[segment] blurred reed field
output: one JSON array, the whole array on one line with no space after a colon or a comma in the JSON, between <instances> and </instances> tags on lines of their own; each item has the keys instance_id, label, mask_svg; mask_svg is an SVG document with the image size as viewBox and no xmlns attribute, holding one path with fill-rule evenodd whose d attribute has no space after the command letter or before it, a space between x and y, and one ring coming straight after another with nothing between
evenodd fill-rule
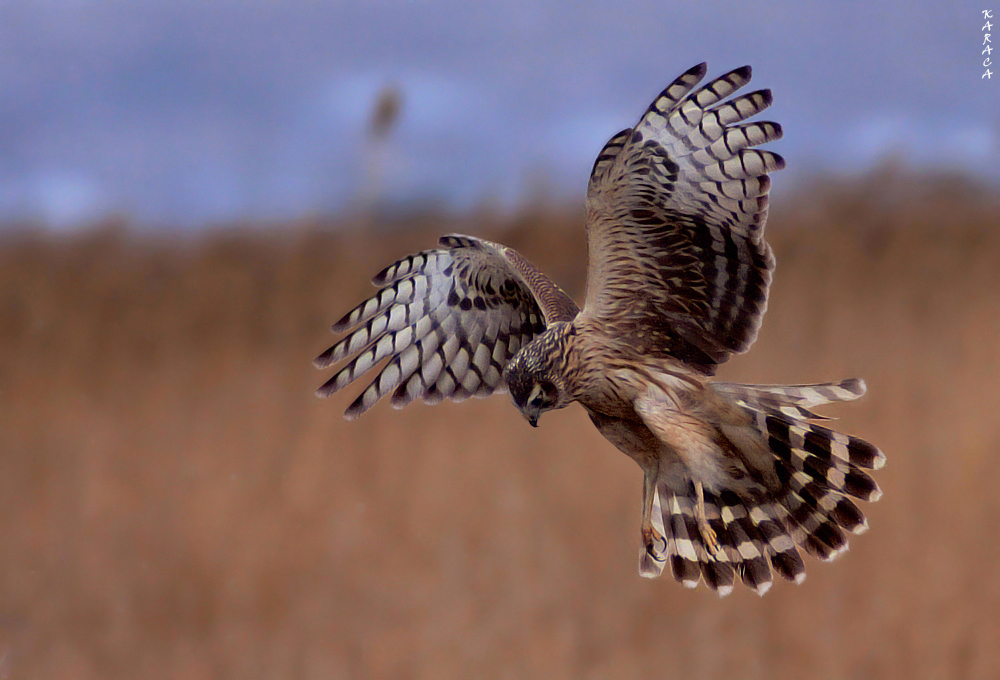
<instances>
[{"instance_id":1,"label":"blurred reed field","mask_svg":"<svg viewBox=\"0 0 1000 680\"><path fill-rule=\"evenodd\" d=\"M229 231L172 240L105 228L67 238L9 234L0 245L0 538L0 678L725 678L1000 678L999 543L1000 427L995 408L1000 372L1000 202L997 196L951 180L910 181L889 173L778 197L773 203L768 234L778 261L768 314L758 344L719 373L727 380L800 383L863 375L870 389L864 400L823 411L840 418L837 427L876 442L888 455L881 502L863 507L872 526L833 564L809 559L803 585L780 582L762 599L741 587L721 601L703 588L687 591L667 577L651 582L638 577L641 471L599 435L578 407L548 415L536 431L526 425L504 397L394 410L382 403L355 423L340 418L358 388L322 402L312 393L327 377L309 364L332 340L327 327L371 291L369 277L402 255L434 245L439 234L465 231L516 246L582 300L586 258L581 211L539 209L511 218L413 216L361 233L348 221Z\"/></svg>"}]
</instances>

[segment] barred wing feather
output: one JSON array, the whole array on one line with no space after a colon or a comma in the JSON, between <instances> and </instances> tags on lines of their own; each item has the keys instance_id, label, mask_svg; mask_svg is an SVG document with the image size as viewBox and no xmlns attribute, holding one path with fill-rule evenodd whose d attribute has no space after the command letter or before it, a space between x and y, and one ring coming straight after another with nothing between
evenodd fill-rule
<instances>
[{"instance_id":1,"label":"barred wing feather","mask_svg":"<svg viewBox=\"0 0 1000 680\"><path fill-rule=\"evenodd\" d=\"M574 317L577 309L571 299L515 251L497 244L466 236L442 236L439 249L424 251L404 258L379 273L372 282L381 289L334 324L332 331L347 334L313 362L320 369L348 360L316 393L323 398L345 387L388 358L388 362L344 414L353 420L390 392L392 405L399 409L417 398L432 404L446 398L458 401L473 396L481 397L504 391L503 374L509 359L553 321Z\"/></svg>"},{"instance_id":2,"label":"barred wing feather","mask_svg":"<svg viewBox=\"0 0 1000 680\"><path fill-rule=\"evenodd\" d=\"M611 331L647 356L674 357L710 374L733 353L745 351L755 340L766 305L774 260L762 234L767 212L768 172L780 169L784 163L778 154L749 148L781 137L781 127L773 122L741 122L767 108L772 100L769 91L758 91L723 101L751 79L749 66L734 70L695 90L707 67L701 63L678 78L656 98L634 128L617 133L602 150L593 169L587 197L590 265L584 314L605 322Z\"/></svg>"}]
</instances>

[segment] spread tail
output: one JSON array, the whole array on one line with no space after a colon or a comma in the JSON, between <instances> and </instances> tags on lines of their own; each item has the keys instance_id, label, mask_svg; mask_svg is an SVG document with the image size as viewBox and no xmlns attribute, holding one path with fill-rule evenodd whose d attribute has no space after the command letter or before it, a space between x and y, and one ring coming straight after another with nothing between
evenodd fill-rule
<instances>
[{"instance_id":1,"label":"spread tail","mask_svg":"<svg viewBox=\"0 0 1000 680\"><path fill-rule=\"evenodd\" d=\"M647 498L649 522L643 521L644 550L639 564L642 576L658 577L668 562L675 579L692 588L701 580L721 595L730 593L737 577L761 595L771 587L773 571L790 581L801 582L806 573L799 549L827 561L848 548L845 532L859 534L868 528L865 517L851 498L875 502L882 493L865 470L881 469L886 459L880 450L863 440L831 430L809 421L824 419L810 410L824 403L856 399L865 393L863 380L847 380L837 383L801 386L771 386L712 383L712 387L743 414L741 424L719 426L719 442L732 478L730 484L711 486L690 478L681 486L675 477L649 480ZM764 455L755 458L742 450L751 440Z\"/></svg>"}]
</instances>

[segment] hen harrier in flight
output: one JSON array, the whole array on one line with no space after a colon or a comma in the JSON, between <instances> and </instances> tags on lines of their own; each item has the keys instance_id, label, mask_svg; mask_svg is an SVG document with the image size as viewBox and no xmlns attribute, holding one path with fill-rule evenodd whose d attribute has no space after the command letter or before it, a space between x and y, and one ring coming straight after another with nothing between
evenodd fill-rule
<instances>
[{"instance_id":1,"label":"hen harrier in flight","mask_svg":"<svg viewBox=\"0 0 1000 680\"><path fill-rule=\"evenodd\" d=\"M772 584L772 571L799 583L806 573L799 548L826 561L847 548L845 532L862 533L868 524L851 498L874 502L882 493L865 470L881 468L885 456L871 443L816 425L815 405L860 398L866 390L862 380L803 386L745 385L712 381L716 366L753 344L764 313L774 259L763 237L770 172L784 167L780 155L750 148L780 138L782 128L774 122L741 122L771 105L770 91L762 90L726 99L751 80L750 66L736 69L695 90L707 71L704 62L681 75L654 100L636 125L613 136L597 156L588 185L586 224L590 263L583 309L519 253L502 245L467 236L444 236L438 248L407 256L373 277L379 291L335 323L332 331L348 334L314 361L319 369L350 359L316 394L326 397L344 387L386 358L388 362L345 413L347 419L358 417L388 393L395 408L419 398L428 403L507 391L527 422L536 427L541 413L580 402L601 433L644 471L640 574L658 577L668 562L675 578L689 588L702 580L721 595L731 592L736 577L762 595Z\"/></svg>"}]
</instances>

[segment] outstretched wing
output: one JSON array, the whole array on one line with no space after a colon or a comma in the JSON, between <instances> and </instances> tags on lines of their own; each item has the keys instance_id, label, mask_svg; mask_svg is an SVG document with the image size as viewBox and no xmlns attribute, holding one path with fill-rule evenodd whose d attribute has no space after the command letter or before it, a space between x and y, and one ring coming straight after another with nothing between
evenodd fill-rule
<instances>
[{"instance_id":1,"label":"outstretched wing","mask_svg":"<svg viewBox=\"0 0 1000 680\"><path fill-rule=\"evenodd\" d=\"M440 238L441 248L411 255L386 268L372 279L381 290L333 324L332 331L348 334L313 362L319 369L350 359L316 394L324 398L346 386L387 357L389 361L344 414L353 420L390 392L392 406L400 408L418 397L431 404L446 397L457 400L504 391L503 372L513 355L552 322L571 319L579 312L575 303L561 289L512 248L467 236L453 235Z\"/></svg>"},{"instance_id":2,"label":"outstretched wing","mask_svg":"<svg viewBox=\"0 0 1000 680\"><path fill-rule=\"evenodd\" d=\"M781 126L771 122L740 123L771 105L770 91L763 90L722 101L751 80L750 66L732 71L695 90L707 69L702 63L683 74L657 97L634 128L621 131L609 141L595 162L587 194L587 228L590 259L584 315L601 321L615 337L646 355L677 358L709 374L732 353L744 352L755 340L766 305L774 260L763 236L770 182L766 173L783 168L784 160L774 153L749 148L781 137Z\"/></svg>"}]
</instances>

